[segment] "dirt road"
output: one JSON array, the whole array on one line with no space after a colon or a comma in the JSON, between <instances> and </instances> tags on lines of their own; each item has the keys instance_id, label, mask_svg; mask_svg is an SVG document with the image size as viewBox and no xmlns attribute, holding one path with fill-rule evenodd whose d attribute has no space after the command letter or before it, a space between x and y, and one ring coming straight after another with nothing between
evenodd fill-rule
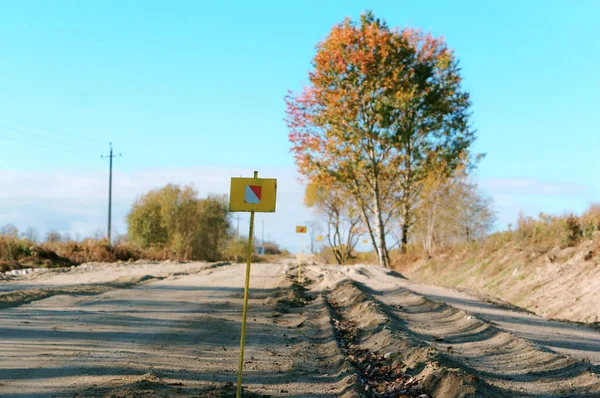
<instances>
[{"instance_id":1,"label":"dirt road","mask_svg":"<svg viewBox=\"0 0 600 398\"><path fill-rule=\"evenodd\" d=\"M542 320L526 313L498 307L461 293L411 283L388 271L371 266L342 267L307 265L302 285L295 284L296 267L291 261L274 264L253 264L244 379L244 396L331 397L381 396L484 397L534 396L539 397L600 397L600 333L589 329ZM239 264L171 263L140 263L132 264L95 264L66 271L32 274L0 282L0 350L0 397L135 397L184 396L223 397L234 396L238 356L244 266Z\"/></svg>"}]
</instances>

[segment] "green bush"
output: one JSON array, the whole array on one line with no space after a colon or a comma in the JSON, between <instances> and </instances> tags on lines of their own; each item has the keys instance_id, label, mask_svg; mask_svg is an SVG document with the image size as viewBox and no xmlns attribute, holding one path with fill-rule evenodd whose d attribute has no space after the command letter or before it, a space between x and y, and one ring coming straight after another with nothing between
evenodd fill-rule
<instances>
[{"instance_id":1,"label":"green bush","mask_svg":"<svg viewBox=\"0 0 600 398\"><path fill-rule=\"evenodd\" d=\"M265 250L265 254L270 255L278 255L282 254L282 253L277 244L270 242L265 242L265 243L261 245L263 246Z\"/></svg>"},{"instance_id":2,"label":"green bush","mask_svg":"<svg viewBox=\"0 0 600 398\"><path fill-rule=\"evenodd\" d=\"M231 239L228 244L223 254L224 260L241 263L247 262L248 246L248 238L242 238L240 239ZM265 258L255 253L252 253L252 262L263 262Z\"/></svg>"},{"instance_id":3,"label":"green bush","mask_svg":"<svg viewBox=\"0 0 600 398\"><path fill-rule=\"evenodd\" d=\"M128 236L134 244L143 249L152 247L165 249L169 256L181 260L198 260L217 261L223 259L224 254L227 243L231 238L231 227L226 196L209 195L206 199L199 199L195 189L189 186L181 187L177 185L169 184L163 188L151 191L137 199L127 217L128 231Z\"/></svg>"}]
</instances>

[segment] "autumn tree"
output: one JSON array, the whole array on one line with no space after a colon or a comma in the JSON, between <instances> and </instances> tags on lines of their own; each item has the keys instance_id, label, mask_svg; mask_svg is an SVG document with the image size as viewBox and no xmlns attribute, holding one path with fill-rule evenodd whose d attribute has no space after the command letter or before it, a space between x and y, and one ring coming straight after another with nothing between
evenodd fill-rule
<instances>
[{"instance_id":1,"label":"autumn tree","mask_svg":"<svg viewBox=\"0 0 600 398\"><path fill-rule=\"evenodd\" d=\"M13 224L9 223L0 228L0 235L10 236L14 237L18 237L18 228Z\"/></svg>"},{"instance_id":2,"label":"autumn tree","mask_svg":"<svg viewBox=\"0 0 600 398\"><path fill-rule=\"evenodd\" d=\"M38 232L36 228L32 227L28 227L24 233L23 232L23 237L28 240L35 243L38 239Z\"/></svg>"},{"instance_id":3,"label":"autumn tree","mask_svg":"<svg viewBox=\"0 0 600 398\"><path fill-rule=\"evenodd\" d=\"M422 244L427 253L432 253L435 247L442 249L458 243L468 242L483 238L489 233L496 219L492 206L492 202L490 198L483 194L475 184L468 181L468 175L458 174L455 178L440 180L435 180L430 177L421 194L421 199L416 208L417 218L415 226L415 235Z\"/></svg>"},{"instance_id":4,"label":"autumn tree","mask_svg":"<svg viewBox=\"0 0 600 398\"><path fill-rule=\"evenodd\" d=\"M60 233L55 230L50 230L46 235L45 241L51 243L56 243L61 241L62 239L62 237Z\"/></svg>"},{"instance_id":5,"label":"autumn tree","mask_svg":"<svg viewBox=\"0 0 600 398\"><path fill-rule=\"evenodd\" d=\"M457 176L453 178L446 175L446 165L440 163L431 165L429 172L423 180L418 202L415 209L415 219L413 235L420 241L425 251L429 254L433 251L434 243L439 242L444 233L447 233L449 226L454 226L453 206L456 204L448 200L453 187L463 175L457 172Z\"/></svg>"},{"instance_id":6,"label":"autumn tree","mask_svg":"<svg viewBox=\"0 0 600 398\"><path fill-rule=\"evenodd\" d=\"M319 249L319 245L316 240L319 235L323 236L324 235L322 223L318 220L311 220L307 222L308 231L308 235L310 243L310 253L315 254ZM306 205L308 191L305 192L305 196L304 200Z\"/></svg>"},{"instance_id":7,"label":"autumn tree","mask_svg":"<svg viewBox=\"0 0 600 398\"><path fill-rule=\"evenodd\" d=\"M414 217L412 212L431 163L443 158L450 169L469 161L468 151L475 137L468 125L469 94L462 90L458 62L442 40L414 29L394 29L367 11L357 23L348 18L334 27L324 41L318 44L307 86L298 93L290 92L286 98L289 136L298 169L305 179L324 187L339 184L354 200L382 266L389 266L388 239L391 230L400 225L401 247L405 251Z\"/></svg>"},{"instance_id":8,"label":"autumn tree","mask_svg":"<svg viewBox=\"0 0 600 398\"><path fill-rule=\"evenodd\" d=\"M476 184L467 181L464 179L458 182L454 188L456 222L457 234L463 241L468 242L484 238L491 230L496 219L496 216L492 208L492 199L480 192Z\"/></svg>"},{"instance_id":9,"label":"autumn tree","mask_svg":"<svg viewBox=\"0 0 600 398\"><path fill-rule=\"evenodd\" d=\"M313 183L308 185L306 189L304 201L305 205L310 208L314 208L319 214L325 216L327 232L326 237L338 264L347 264L353 257L353 252L359 240L362 230L361 218L357 208L354 204L353 198L344 191L337 185L326 188L320 187Z\"/></svg>"}]
</instances>

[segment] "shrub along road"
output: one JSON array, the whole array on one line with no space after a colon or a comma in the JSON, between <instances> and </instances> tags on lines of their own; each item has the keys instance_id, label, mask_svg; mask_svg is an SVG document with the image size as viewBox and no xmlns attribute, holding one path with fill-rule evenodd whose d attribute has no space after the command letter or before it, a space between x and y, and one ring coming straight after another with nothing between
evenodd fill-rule
<instances>
[{"instance_id":1,"label":"shrub along road","mask_svg":"<svg viewBox=\"0 0 600 398\"><path fill-rule=\"evenodd\" d=\"M344 397L364 396L451 397L462 396L599 396L600 333L590 329L542 320L527 313L494 306L461 293L412 283L387 270L372 266L339 267L306 265L302 287L293 281L297 270L292 260L273 264L253 264L244 377L245 396ZM156 263L97 264L73 270L32 274L0 282L0 303L11 303L0 310L0 395L4 397L204 396L209 397L234 396L238 356L244 264ZM31 293L43 289L43 297Z\"/></svg>"}]
</instances>

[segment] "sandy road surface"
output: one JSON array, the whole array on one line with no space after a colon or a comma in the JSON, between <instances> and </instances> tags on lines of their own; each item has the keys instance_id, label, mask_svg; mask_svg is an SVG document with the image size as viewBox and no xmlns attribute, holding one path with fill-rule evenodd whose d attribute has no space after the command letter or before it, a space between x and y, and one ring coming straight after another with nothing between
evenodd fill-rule
<instances>
[{"instance_id":1,"label":"sandy road surface","mask_svg":"<svg viewBox=\"0 0 600 398\"><path fill-rule=\"evenodd\" d=\"M0 396L6 397L87 396L223 396L231 392L226 383L236 380L244 265L211 266L207 264L181 265L193 273L180 272L155 282L149 281L134 288L114 290L94 296L60 295L1 311L0 332ZM290 284L286 278L287 265L282 264L253 265L251 307L247 340L245 381L253 391L276 396L304 396L318 387L316 396L341 396L352 381L352 375L341 367L343 360L337 349L324 305L315 300L298 312L276 298L284 297ZM74 275L56 274L35 277L44 280L43 286L71 282ZM150 264L138 269L138 275L164 274L164 264ZM114 277L122 277L124 273L133 278L132 271L106 266ZM309 326L306 331L294 326L303 321ZM24 286L36 285L34 280L23 280ZM94 282L99 282L95 275L100 271L96 269L91 272ZM81 271L77 271L77 280L85 279Z\"/></svg>"},{"instance_id":2,"label":"sandy road surface","mask_svg":"<svg viewBox=\"0 0 600 398\"><path fill-rule=\"evenodd\" d=\"M175 261L154 262L150 261L146 262L140 261L132 263L116 263L112 264L94 263L88 263L77 267L62 269L49 269L47 273L35 273L22 277L5 280L0 282L0 293L37 288L52 288L109 283L118 279L123 280L147 275L151 275L157 278L172 276L183 273L194 273L206 267L206 263L182 263Z\"/></svg>"},{"instance_id":3,"label":"sandy road surface","mask_svg":"<svg viewBox=\"0 0 600 398\"><path fill-rule=\"evenodd\" d=\"M460 293L414 284L373 266L344 267L304 266L304 288L292 282L297 271L292 263L253 264L244 382L245 396L334 397L373 396L395 396L416 397L423 393L436 397L481 396L600 397L600 382L597 365L600 360L599 333L587 329L545 321L528 314L495 307ZM0 302L9 303L0 310L0 397L130 397L187 396L220 397L233 396L237 367L244 266L239 264L171 263L146 263L142 264L98 265L69 271L30 275L0 283ZM27 293L43 289L46 299ZM445 304L427 299L444 300Z\"/></svg>"}]
</instances>

